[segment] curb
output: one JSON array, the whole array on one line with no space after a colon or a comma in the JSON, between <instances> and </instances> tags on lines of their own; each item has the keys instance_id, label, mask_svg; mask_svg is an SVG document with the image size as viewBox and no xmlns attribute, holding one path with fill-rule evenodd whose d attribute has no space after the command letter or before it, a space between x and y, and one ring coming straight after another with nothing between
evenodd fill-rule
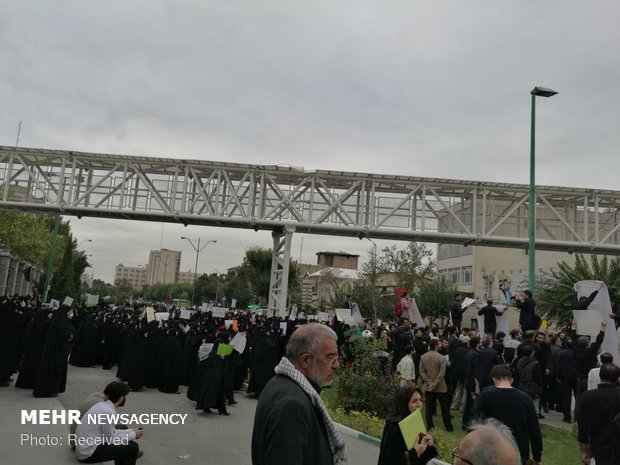
<instances>
[{"instance_id":1,"label":"curb","mask_svg":"<svg viewBox=\"0 0 620 465\"><path fill-rule=\"evenodd\" d=\"M373 437L366 434L353 429L347 426L334 422L335 426L341 433L345 434L374 445L378 447L380 446L381 442L379 439Z\"/></svg>"}]
</instances>

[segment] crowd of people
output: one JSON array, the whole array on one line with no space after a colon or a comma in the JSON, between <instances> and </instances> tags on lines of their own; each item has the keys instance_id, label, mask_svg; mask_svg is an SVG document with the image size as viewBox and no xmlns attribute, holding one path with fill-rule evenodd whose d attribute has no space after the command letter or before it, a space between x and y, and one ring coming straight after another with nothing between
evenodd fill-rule
<instances>
[{"instance_id":1,"label":"crowd of people","mask_svg":"<svg viewBox=\"0 0 620 465\"><path fill-rule=\"evenodd\" d=\"M470 433L465 439L501 434L497 446L505 445L504 451L517 450L520 464L532 459L534 464L542 461L542 437L538 420L553 409L563 413L563 422L579 421L579 441L584 464L593 455L603 465L613 451L610 446L601 446L601 438L611 438L611 426L602 432L591 415L603 401L595 393L602 389L610 401L619 377L610 353L598 354L607 327L603 321L595 341L576 334L576 325L554 331L538 330L533 297L526 293L521 306L522 324L508 334L496 332L495 317L500 314L490 302L480 310L485 317L483 332L462 326L459 296L455 300L448 325L423 327L400 315L391 322L361 321L357 332L335 316L319 325L306 319L277 318L253 313L231 311L224 317L215 317L210 311L185 313L162 306L155 311L168 313L165 319L154 319L140 306L115 307L101 305L91 308L62 305L55 311L28 297L16 298L2 297L0 304L0 386L9 386L16 372L15 388L32 390L35 397L53 397L65 391L68 363L80 367L116 368L116 377L132 391L156 388L165 393L180 393L180 386L187 386L187 397L204 413L230 414L227 407L235 403L234 392L242 390L259 399L255 422L262 430L293 431L287 421L272 423L277 406L288 413L294 405L311 429L297 439L305 448L308 434L314 438L311 453L317 461L301 459L299 463L324 463L330 456L334 463L347 463L342 444L319 397L320 390L330 383L339 365L351 364L353 338L383 338L392 373L398 380L393 411L386 422L378 464L425 463L436 454L432 433L438 403L444 430L453 431L454 412L460 412L460 427ZM410 413L422 408L424 398L424 420L429 431L407 451L396 425ZM264 456L265 438L255 435L252 447L253 463L286 463L293 452ZM219 350L240 334L246 347L228 352ZM466 439L452 453L458 462L469 446ZM620 412L620 399L607 409L606 416ZM310 398L308 406L299 400Z\"/></svg>"}]
</instances>

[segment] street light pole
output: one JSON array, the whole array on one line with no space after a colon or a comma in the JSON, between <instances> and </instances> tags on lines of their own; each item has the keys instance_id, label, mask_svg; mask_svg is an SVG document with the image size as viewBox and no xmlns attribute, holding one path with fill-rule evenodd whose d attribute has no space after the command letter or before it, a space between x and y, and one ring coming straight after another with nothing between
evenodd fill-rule
<instances>
[{"instance_id":1,"label":"street light pole","mask_svg":"<svg viewBox=\"0 0 620 465\"><path fill-rule=\"evenodd\" d=\"M550 97L559 93L554 90L537 86L531 92L531 127L530 150L530 174L529 197L528 251L528 256L529 262L528 269L529 290L535 295L535 271L536 267L535 252L536 220L536 201L535 178L535 113L536 97Z\"/></svg>"},{"instance_id":2,"label":"street light pole","mask_svg":"<svg viewBox=\"0 0 620 465\"><path fill-rule=\"evenodd\" d=\"M372 272L372 278L371 282L372 286L371 291L371 302L373 309L373 315L374 321L376 324L377 319L375 299L376 285L376 276L377 254L377 245L370 237L366 237L373 245L373 249Z\"/></svg>"},{"instance_id":3,"label":"street light pole","mask_svg":"<svg viewBox=\"0 0 620 465\"><path fill-rule=\"evenodd\" d=\"M192 290L192 300L195 304L196 291L197 271L198 262L200 253L208 244L213 243L217 243L217 240L210 240L201 246L201 239L199 236L196 247L190 238L183 236L181 236L181 239L188 241L196 253L195 266L194 278Z\"/></svg>"},{"instance_id":4,"label":"street light pole","mask_svg":"<svg viewBox=\"0 0 620 465\"><path fill-rule=\"evenodd\" d=\"M217 277L216 292L215 296L215 300L214 305L217 306L218 304L219 289L220 283L220 273L216 268Z\"/></svg>"},{"instance_id":5,"label":"street light pole","mask_svg":"<svg viewBox=\"0 0 620 465\"><path fill-rule=\"evenodd\" d=\"M85 242L92 242L92 239L84 239L82 240L77 244L76 249L78 249L82 243L83 244Z\"/></svg>"},{"instance_id":6,"label":"street light pole","mask_svg":"<svg viewBox=\"0 0 620 465\"><path fill-rule=\"evenodd\" d=\"M56 214L55 217L54 229L49 253L48 256L48 260L46 268L45 275L43 293L43 301L47 303L47 298L50 284L51 280L52 269L54 256L55 254L58 235L61 218L60 214Z\"/></svg>"}]
</instances>

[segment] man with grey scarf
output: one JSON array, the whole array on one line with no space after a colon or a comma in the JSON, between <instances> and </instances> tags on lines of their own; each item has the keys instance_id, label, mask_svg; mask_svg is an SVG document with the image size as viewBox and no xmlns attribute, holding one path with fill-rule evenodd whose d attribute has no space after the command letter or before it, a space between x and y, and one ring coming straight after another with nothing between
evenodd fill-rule
<instances>
[{"instance_id":1,"label":"man with grey scarf","mask_svg":"<svg viewBox=\"0 0 620 465\"><path fill-rule=\"evenodd\" d=\"M291 336L286 348L286 354L275 369L276 375L269 381L259 397L254 422L251 451L253 465L347 465L347 457L343 439L335 427L319 395L322 388L330 385L338 367L337 334L327 326L315 323L300 326Z\"/></svg>"}]
</instances>

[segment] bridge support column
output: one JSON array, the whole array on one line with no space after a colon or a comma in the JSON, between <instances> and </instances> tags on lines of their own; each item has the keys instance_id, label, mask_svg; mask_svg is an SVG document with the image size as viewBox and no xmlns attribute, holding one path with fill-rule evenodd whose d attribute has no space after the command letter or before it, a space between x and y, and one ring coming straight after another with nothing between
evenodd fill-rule
<instances>
[{"instance_id":1,"label":"bridge support column","mask_svg":"<svg viewBox=\"0 0 620 465\"><path fill-rule=\"evenodd\" d=\"M272 232L273 242L273 249L268 307L274 316L284 316L287 311L288 281L292 238L295 228L287 226L283 232Z\"/></svg>"}]
</instances>

